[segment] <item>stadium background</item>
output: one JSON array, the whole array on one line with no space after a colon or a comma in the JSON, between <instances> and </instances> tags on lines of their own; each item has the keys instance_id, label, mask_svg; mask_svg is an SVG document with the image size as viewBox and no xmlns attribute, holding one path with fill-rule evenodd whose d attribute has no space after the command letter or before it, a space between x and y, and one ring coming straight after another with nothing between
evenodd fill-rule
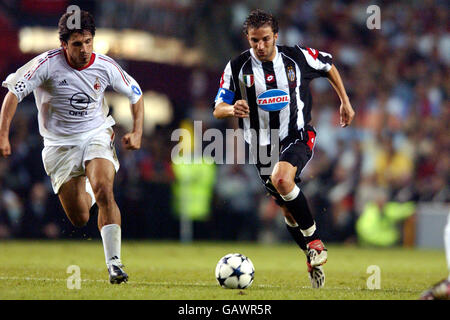
<instances>
[{"instance_id":1,"label":"stadium background","mask_svg":"<svg viewBox=\"0 0 450 320\"><path fill-rule=\"evenodd\" d=\"M160 1L125 1L1 0L0 5L0 76L1 80L33 57L57 44L56 26L59 18L71 3L95 14L98 31L95 41L100 51L111 56L140 83L146 97L146 129L141 150L129 153L116 144L121 167L116 177L115 196L122 211L123 239L179 239L184 226L192 226L192 239L245 240L268 243L289 240L281 215L271 199L267 198L252 165L219 165L177 170L171 162L171 132L180 127L189 128L194 120L201 120L204 128L230 128L232 123L213 119L211 105L217 91L220 76L227 61L248 47L240 27L250 10L259 7L274 13L280 20L279 44L301 44L332 53L356 113L352 127L345 129L338 128L338 98L326 80L315 80L311 86L313 94L313 124L318 132L314 158L303 173L302 187L312 206L323 240L327 242L409 246L426 245L425 238L437 237L430 245L442 246L442 232L432 226L443 228L441 217L449 211L449 82L450 44L448 11L444 1L332 1L219 1L172 0ZM32 94L19 105L11 127L12 157L0 160L0 239L35 238L64 239L100 238L94 217L85 228L75 229L68 222L44 172L41 159L42 141L38 133L34 99ZM128 103L111 94L108 99L117 122L116 132L120 138L130 123ZM367 7L375 3L381 8L381 29L369 30L366 25ZM180 206L194 218L192 225L179 223ZM358 228L358 220L374 210L377 218L370 223ZM364 232L384 235L382 241L364 237ZM391 217L388 207L403 214ZM404 203L413 203L413 208L399 209ZM2 100L7 91L2 87L0 94ZM380 215L375 208L387 209Z\"/></svg>"}]
</instances>

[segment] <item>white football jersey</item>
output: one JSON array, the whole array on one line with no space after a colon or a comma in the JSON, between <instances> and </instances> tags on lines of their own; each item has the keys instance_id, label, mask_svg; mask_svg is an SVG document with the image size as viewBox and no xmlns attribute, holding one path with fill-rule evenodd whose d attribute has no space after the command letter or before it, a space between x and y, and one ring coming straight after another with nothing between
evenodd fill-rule
<instances>
[{"instance_id":1,"label":"white football jersey","mask_svg":"<svg viewBox=\"0 0 450 320\"><path fill-rule=\"evenodd\" d=\"M2 85L7 88L17 96L19 102L33 91L38 111L39 132L44 138L44 145L63 145L78 143L78 138L83 137L83 133L91 132L92 130L111 126L115 123L111 116L107 117L109 108L104 97L105 89L110 85L115 91L126 95L133 105L141 98L142 92L137 82L120 67L118 63L108 56L92 52L91 60L85 67L78 69L70 65L63 48L48 51L36 57L23 66L14 73L9 75Z\"/></svg>"}]
</instances>

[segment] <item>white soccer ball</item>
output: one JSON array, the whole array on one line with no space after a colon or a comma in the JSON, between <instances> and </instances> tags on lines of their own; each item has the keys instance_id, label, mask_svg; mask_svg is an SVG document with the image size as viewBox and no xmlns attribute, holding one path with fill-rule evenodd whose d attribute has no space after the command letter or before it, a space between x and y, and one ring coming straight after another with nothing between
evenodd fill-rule
<instances>
[{"instance_id":1,"label":"white soccer ball","mask_svg":"<svg viewBox=\"0 0 450 320\"><path fill-rule=\"evenodd\" d=\"M217 264L215 271L215 275L218 282L223 288L234 289L244 289L249 287L252 283L254 279L254 275L255 271L253 264L249 258L241 254L237 253L230 253L221 258Z\"/></svg>"}]
</instances>

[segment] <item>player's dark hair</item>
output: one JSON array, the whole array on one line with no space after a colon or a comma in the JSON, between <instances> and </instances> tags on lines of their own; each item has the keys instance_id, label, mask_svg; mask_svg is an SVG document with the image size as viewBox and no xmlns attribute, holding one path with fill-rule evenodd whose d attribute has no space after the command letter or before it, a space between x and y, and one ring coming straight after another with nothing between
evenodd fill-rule
<instances>
[{"instance_id":1,"label":"player's dark hair","mask_svg":"<svg viewBox=\"0 0 450 320\"><path fill-rule=\"evenodd\" d=\"M59 39L67 43L73 33L83 33L83 31L89 31L94 37L96 29L94 18L91 13L88 12L81 9L80 14L80 27L79 29L71 27L72 21L69 25L68 20L75 12L69 12L64 14L60 19L58 25Z\"/></svg>"},{"instance_id":2,"label":"player's dark hair","mask_svg":"<svg viewBox=\"0 0 450 320\"><path fill-rule=\"evenodd\" d=\"M276 18L272 15L268 13L267 13L260 9L257 9L252 11L246 19L243 25L243 31L245 35L248 35L248 30L252 28L256 28L255 29L268 25L271 27L274 34L278 33L278 22Z\"/></svg>"}]
</instances>

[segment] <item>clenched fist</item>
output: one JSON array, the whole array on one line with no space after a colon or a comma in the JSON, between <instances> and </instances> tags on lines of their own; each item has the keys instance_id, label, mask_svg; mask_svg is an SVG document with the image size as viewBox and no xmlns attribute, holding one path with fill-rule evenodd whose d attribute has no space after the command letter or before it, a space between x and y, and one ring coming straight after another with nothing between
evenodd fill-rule
<instances>
[{"instance_id":1,"label":"clenched fist","mask_svg":"<svg viewBox=\"0 0 450 320\"><path fill-rule=\"evenodd\" d=\"M233 116L240 118L248 118L249 116L249 108L248 104L246 100L237 100L233 106Z\"/></svg>"},{"instance_id":2,"label":"clenched fist","mask_svg":"<svg viewBox=\"0 0 450 320\"><path fill-rule=\"evenodd\" d=\"M0 156L5 157L9 157L7 156L11 155L11 148L8 136L6 136L0 135Z\"/></svg>"},{"instance_id":3,"label":"clenched fist","mask_svg":"<svg viewBox=\"0 0 450 320\"><path fill-rule=\"evenodd\" d=\"M137 132L132 132L124 135L122 139L122 144L125 149L130 150L136 150L140 149L141 145L141 142L142 134L136 133Z\"/></svg>"},{"instance_id":4,"label":"clenched fist","mask_svg":"<svg viewBox=\"0 0 450 320\"><path fill-rule=\"evenodd\" d=\"M340 107L340 123L341 127L347 127L352 121L355 115L355 113L349 101L345 103L342 103Z\"/></svg>"}]
</instances>

